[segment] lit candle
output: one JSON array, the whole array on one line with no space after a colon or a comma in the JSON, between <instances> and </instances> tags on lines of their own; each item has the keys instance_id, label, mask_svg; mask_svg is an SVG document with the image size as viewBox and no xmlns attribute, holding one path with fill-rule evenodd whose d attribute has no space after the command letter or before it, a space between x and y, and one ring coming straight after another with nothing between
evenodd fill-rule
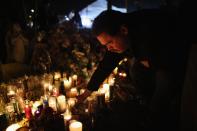
<instances>
[{"instance_id":1,"label":"lit candle","mask_svg":"<svg viewBox=\"0 0 197 131\"><path fill-rule=\"evenodd\" d=\"M77 88L71 88L70 93L70 97L76 97L78 94Z\"/></svg>"},{"instance_id":2,"label":"lit candle","mask_svg":"<svg viewBox=\"0 0 197 131\"><path fill-rule=\"evenodd\" d=\"M128 75L125 73L123 73L122 76L125 77Z\"/></svg>"},{"instance_id":3,"label":"lit candle","mask_svg":"<svg viewBox=\"0 0 197 131\"><path fill-rule=\"evenodd\" d=\"M119 75L120 76L124 78L128 75L124 72L120 72Z\"/></svg>"},{"instance_id":4,"label":"lit candle","mask_svg":"<svg viewBox=\"0 0 197 131\"><path fill-rule=\"evenodd\" d=\"M105 89L103 88L99 88L98 91L98 95L104 95L105 93Z\"/></svg>"},{"instance_id":5,"label":"lit candle","mask_svg":"<svg viewBox=\"0 0 197 131\"><path fill-rule=\"evenodd\" d=\"M53 87L50 83L45 82L43 83L44 91L47 92L47 91L51 92Z\"/></svg>"},{"instance_id":6,"label":"lit candle","mask_svg":"<svg viewBox=\"0 0 197 131\"><path fill-rule=\"evenodd\" d=\"M70 131L82 131L82 123L78 121L73 121L75 122L70 123L69 128Z\"/></svg>"},{"instance_id":7,"label":"lit candle","mask_svg":"<svg viewBox=\"0 0 197 131\"><path fill-rule=\"evenodd\" d=\"M72 76L73 80L77 81L77 75L76 74Z\"/></svg>"},{"instance_id":8,"label":"lit candle","mask_svg":"<svg viewBox=\"0 0 197 131\"><path fill-rule=\"evenodd\" d=\"M64 85L65 89L69 89L71 87L72 83L72 78L70 76L68 80L66 78L64 81Z\"/></svg>"},{"instance_id":9,"label":"lit candle","mask_svg":"<svg viewBox=\"0 0 197 131\"><path fill-rule=\"evenodd\" d=\"M15 91L14 90L10 90L7 94L9 96L14 96L15 95Z\"/></svg>"},{"instance_id":10,"label":"lit candle","mask_svg":"<svg viewBox=\"0 0 197 131\"><path fill-rule=\"evenodd\" d=\"M109 84L103 84L103 88L105 93L105 100L108 101L109 101L110 95L110 88Z\"/></svg>"},{"instance_id":11,"label":"lit candle","mask_svg":"<svg viewBox=\"0 0 197 131\"><path fill-rule=\"evenodd\" d=\"M32 112L31 108L27 103L25 106L25 115L28 120L30 120L31 116L32 116Z\"/></svg>"},{"instance_id":12,"label":"lit candle","mask_svg":"<svg viewBox=\"0 0 197 131\"><path fill-rule=\"evenodd\" d=\"M55 72L54 77L55 80L59 80L61 77L61 76L60 72Z\"/></svg>"},{"instance_id":13,"label":"lit candle","mask_svg":"<svg viewBox=\"0 0 197 131\"><path fill-rule=\"evenodd\" d=\"M32 112L33 116L34 115L39 106L43 105L42 104L42 102L40 101L36 101L33 103L32 110L31 108Z\"/></svg>"},{"instance_id":14,"label":"lit candle","mask_svg":"<svg viewBox=\"0 0 197 131\"><path fill-rule=\"evenodd\" d=\"M69 107L73 107L74 106L76 102L76 98L70 98L69 97L68 102Z\"/></svg>"},{"instance_id":15,"label":"lit candle","mask_svg":"<svg viewBox=\"0 0 197 131\"><path fill-rule=\"evenodd\" d=\"M15 131L20 128L20 125L16 123L17 124L13 124L9 126L6 130L7 131Z\"/></svg>"},{"instance_id":16,"label":"lit candle","mask_svg":"<svg viewBox=\"0 0 197 131\"><path fill-rule=\"evenodd\" d=\"M57 102L59 106L59 110L62 112L64 112L66 108L66 97L63 95L61 95L57 97Z\"/></svg>"},{"instance_id":17,"label":"lit candle","mask_svg":"<svg viewBox=\"0 0 197 131\"><path fill-rule=\"evenodd\" d=\"M125 57L123 61L126 62L129 60L126 58Z\"/></svg>"},{"instance_id":18,"label":"lit candle","mask_svg":"<svg viewBox=\"0 0 197 131\"><path fill-rule=\"evenodd\" d=\"M84 93L85 91L85 89L80 89L80 95Z\"/></svg>"},{"instance_id":19,"label":"lit candle","mask_svg":"<svg viewBox=\"0 0 197 131\"><path fill-rule=\"evenodd\" d=\"M72 115L70 114L65 114L64 117L65 122L70 120L72 117Z\"/></svg>"},{"instance_id":20,"label":"lit candle","mask_svg":"<svg viewBox=\"0 0 197 131\"><path fill-rule=\"evenodd\" d=\"M72 117L72 114L70 110L69 111L69 107L67 107L66 112L64 114L64 120L65 122L69 121Z\"/></svg>"},{"instance_id":21,"label":"lit candle","mask_svg":"<svg viewBox=\"0 0 197 131\"><path fill-rule=\"evenodd\" d=\"M49 107L50 107L55 111L57 111L57 105L56 98L54 97L49 97L49 103L48 101Z\"/></svg>"}]
</instances>

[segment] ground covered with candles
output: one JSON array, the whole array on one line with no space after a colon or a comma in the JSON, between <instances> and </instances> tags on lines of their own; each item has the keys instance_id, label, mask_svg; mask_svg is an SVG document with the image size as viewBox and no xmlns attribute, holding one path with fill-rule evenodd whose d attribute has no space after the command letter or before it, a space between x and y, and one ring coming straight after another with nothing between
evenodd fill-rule
<instances>
[{"instance_id":1,"label":"ground covered with candles","mask_svg":"<svg viewBox=\"0 0 197 131\"><path fill-rule=\"evenodd\" d=\"M131 64L126 57L124 58L105 81L101 84L99 89L91 94L84 102L78 105L76 97L84 92L87 84L98 64L106 50L102 47L93 39L88 30L78 30L68 25L70 23L65 23L59 25L48 33L44 32L37 32L34 42L35 46L32 52L31 65L32 68L30 72L19 71L26 75L20 75L20 77L9 76L9 73L5 73L0 84L0 131L21 131L25 130L38 131L52 131L56 130L61 131L67 130L74 131L87 131L98 130L98 131L122 129L132 126L132 128L136 128L143 127L142 117L144 113L144 109L146 102L140 94L138 94L134 86L125 83L131 83L127 75L128 74L127 67Z\"/></svg>"},{"instance_id":2,"label":"ground covered with candles","mask_svg":"<svg viewBox=\"0 0 197 131\"><path fill-rule=\"evenodd\" d=\"M143 127L143 116L146 103L143 99L143 97L136 93L135 88L125 83L128 83L127 73L124 69L128 62L126 58L120 62L118 67L114 69L112 73L103 83L98 90L94 92L82 103L77 103L76 96L81 94L84 92L87 82L79 76L75 74L71 75L65 72L54 72L37 75L25 76L14 80L8 83L2 83L1 86L1 118L1 130L11 131L16 130L48 131L52 131L56 130L61 131L82 131L80 130L87 131L95 130L102 131L107 130L126 129L131 127L134 129L139 129Z\"/></svg>"}]
</instances>

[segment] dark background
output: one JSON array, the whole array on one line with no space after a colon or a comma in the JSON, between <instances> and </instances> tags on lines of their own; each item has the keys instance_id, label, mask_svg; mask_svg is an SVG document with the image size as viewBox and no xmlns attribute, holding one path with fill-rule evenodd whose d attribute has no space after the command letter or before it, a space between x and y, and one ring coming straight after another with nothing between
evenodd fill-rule
<instances>
[{"instance_id":1,"label":"dark background","mask_svg":"<svg viewBox=\"0 0 197 131\"><path fill-rule=\"evenodd\" d=\"M35 23L38 24L45 26L47 22L48 26L52 25L57 22L57 16L60 15L65 15L69 13L70 11L74 9L74 10L79 11L86 7L90 4L97 0L7 0L5 1L1 1L0 8L0 46L1 50L0 57L0 63L3 63L4 60L2 60L4 57L5 53L3 52L5 48L4 45L4 39L6 30L9 24L16 21L16 22L20 22L24 29L25 28L27 24L29 14L31 13L30 10L34 8L35 12L33 18ZM189 25L184 28L187 28L196 25L194 19L196 15L196 2L193 0L107 0L110 4L121 8L126 6L128 7L126 7L128 11L137 10L132 8L134 7L140 9L144 7L149 8L154 8L159 5L168 7L173 10L176 10L178 7L180 11L185 17L181 20L185 21Z\"/></svg>"}]
</instances>

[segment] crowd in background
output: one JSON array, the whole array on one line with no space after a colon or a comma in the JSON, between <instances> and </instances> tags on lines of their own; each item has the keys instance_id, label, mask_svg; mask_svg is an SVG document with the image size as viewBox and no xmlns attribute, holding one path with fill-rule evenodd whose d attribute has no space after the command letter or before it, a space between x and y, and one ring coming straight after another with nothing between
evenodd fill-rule
<instances>
[{"instance_id":1,"label":"crowd in background","mask_svg":"<svg viewBox=\"0 0 197 131\"><path fill-rule=\"evenodd\" d=\"M24 29L20 22L14 22L10 24L6 31L5 36L2 41L4 41L1 46L5 46L1 50L3 51L1 57L1 81L7 80L13 77L18 77L25 74L31 73L43 73L58 70L64 71L66 70L71 73L79 73L80 75L84 75L83 70L88 70L94 68L100 59L101 60L103 53L106 50L100 46L95 38L91 34L90 30L85 28L78 28L76 21L66 21L62 23L55 24L46 30L42 29L35 31L28 29ZM17 65L21 69L14 68ZM5 70L8 72L7 74Z\"/></svg>"}]
</instances>

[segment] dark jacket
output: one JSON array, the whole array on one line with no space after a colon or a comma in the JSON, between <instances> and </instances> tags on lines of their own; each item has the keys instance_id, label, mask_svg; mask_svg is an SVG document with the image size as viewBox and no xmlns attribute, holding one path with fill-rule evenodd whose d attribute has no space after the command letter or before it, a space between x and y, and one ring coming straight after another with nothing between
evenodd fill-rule
<instances>
[{"instance_id":1,"label":"dark jacket","mask_svg":"<svg viewBox=\"0 0 197 131\"><path fill-rule=\"evenodd\" d=\"M182 73L185 66L185 62L187 59L187 52L189 45L185 44L179 31L177 22L176 21L176 16L160 10L143 10L141 11L135 12L127 14L126 19L126 23L129 29L131 44L130 46L132 51L129 55L132 57L134 56L138 61L143 60L148 60L151 67L156 72L162 70L166 72L170 72L177 75ZM120 60L124 58L128 53L124 53L120 54L117 53L107 52L90 80L88 84L88 90L97 90L99 86L103 81L112 71L118 64Z\"/></svg>"},{"instance_id":2,"label":"dark jacket","mask_svg":"<svg viewBox=\"0 0 197 131\"><path fill-rule=\"evenodd\" d=\"M134 65L132 70L134 78L136 81L135 87L145 89L144 93L149 93L149 103L150 115L151 113L155 114L151 116L154 122L159 122L154 124L159 127L164 127L160 124L165 124L167 121L175 126L178 118L179 108L177 111L176 109L179 105L179 99L184 78L185 74L185 68L187 60L188 50L189 46L185 41L177 20L177 14L171 14L162 10L141 10L143 11L134 12L126 15L125 20L128 27L131 42L129 56L131 57L135 57L136 61ZM126 52L119 54L107 52L104 58L100 63L97 69L91 78L88 84L87 88L90 90L97 90L99 86L118 64L120 60L126 56ZM150 67L144 70L143 64L139 69L140 61L147 60L149 63ZM150 76L141 77L147 72L147 70L151 71ZM149 88L154 89L149 92L148 91Z\"/></svg>"}]
</instances>

